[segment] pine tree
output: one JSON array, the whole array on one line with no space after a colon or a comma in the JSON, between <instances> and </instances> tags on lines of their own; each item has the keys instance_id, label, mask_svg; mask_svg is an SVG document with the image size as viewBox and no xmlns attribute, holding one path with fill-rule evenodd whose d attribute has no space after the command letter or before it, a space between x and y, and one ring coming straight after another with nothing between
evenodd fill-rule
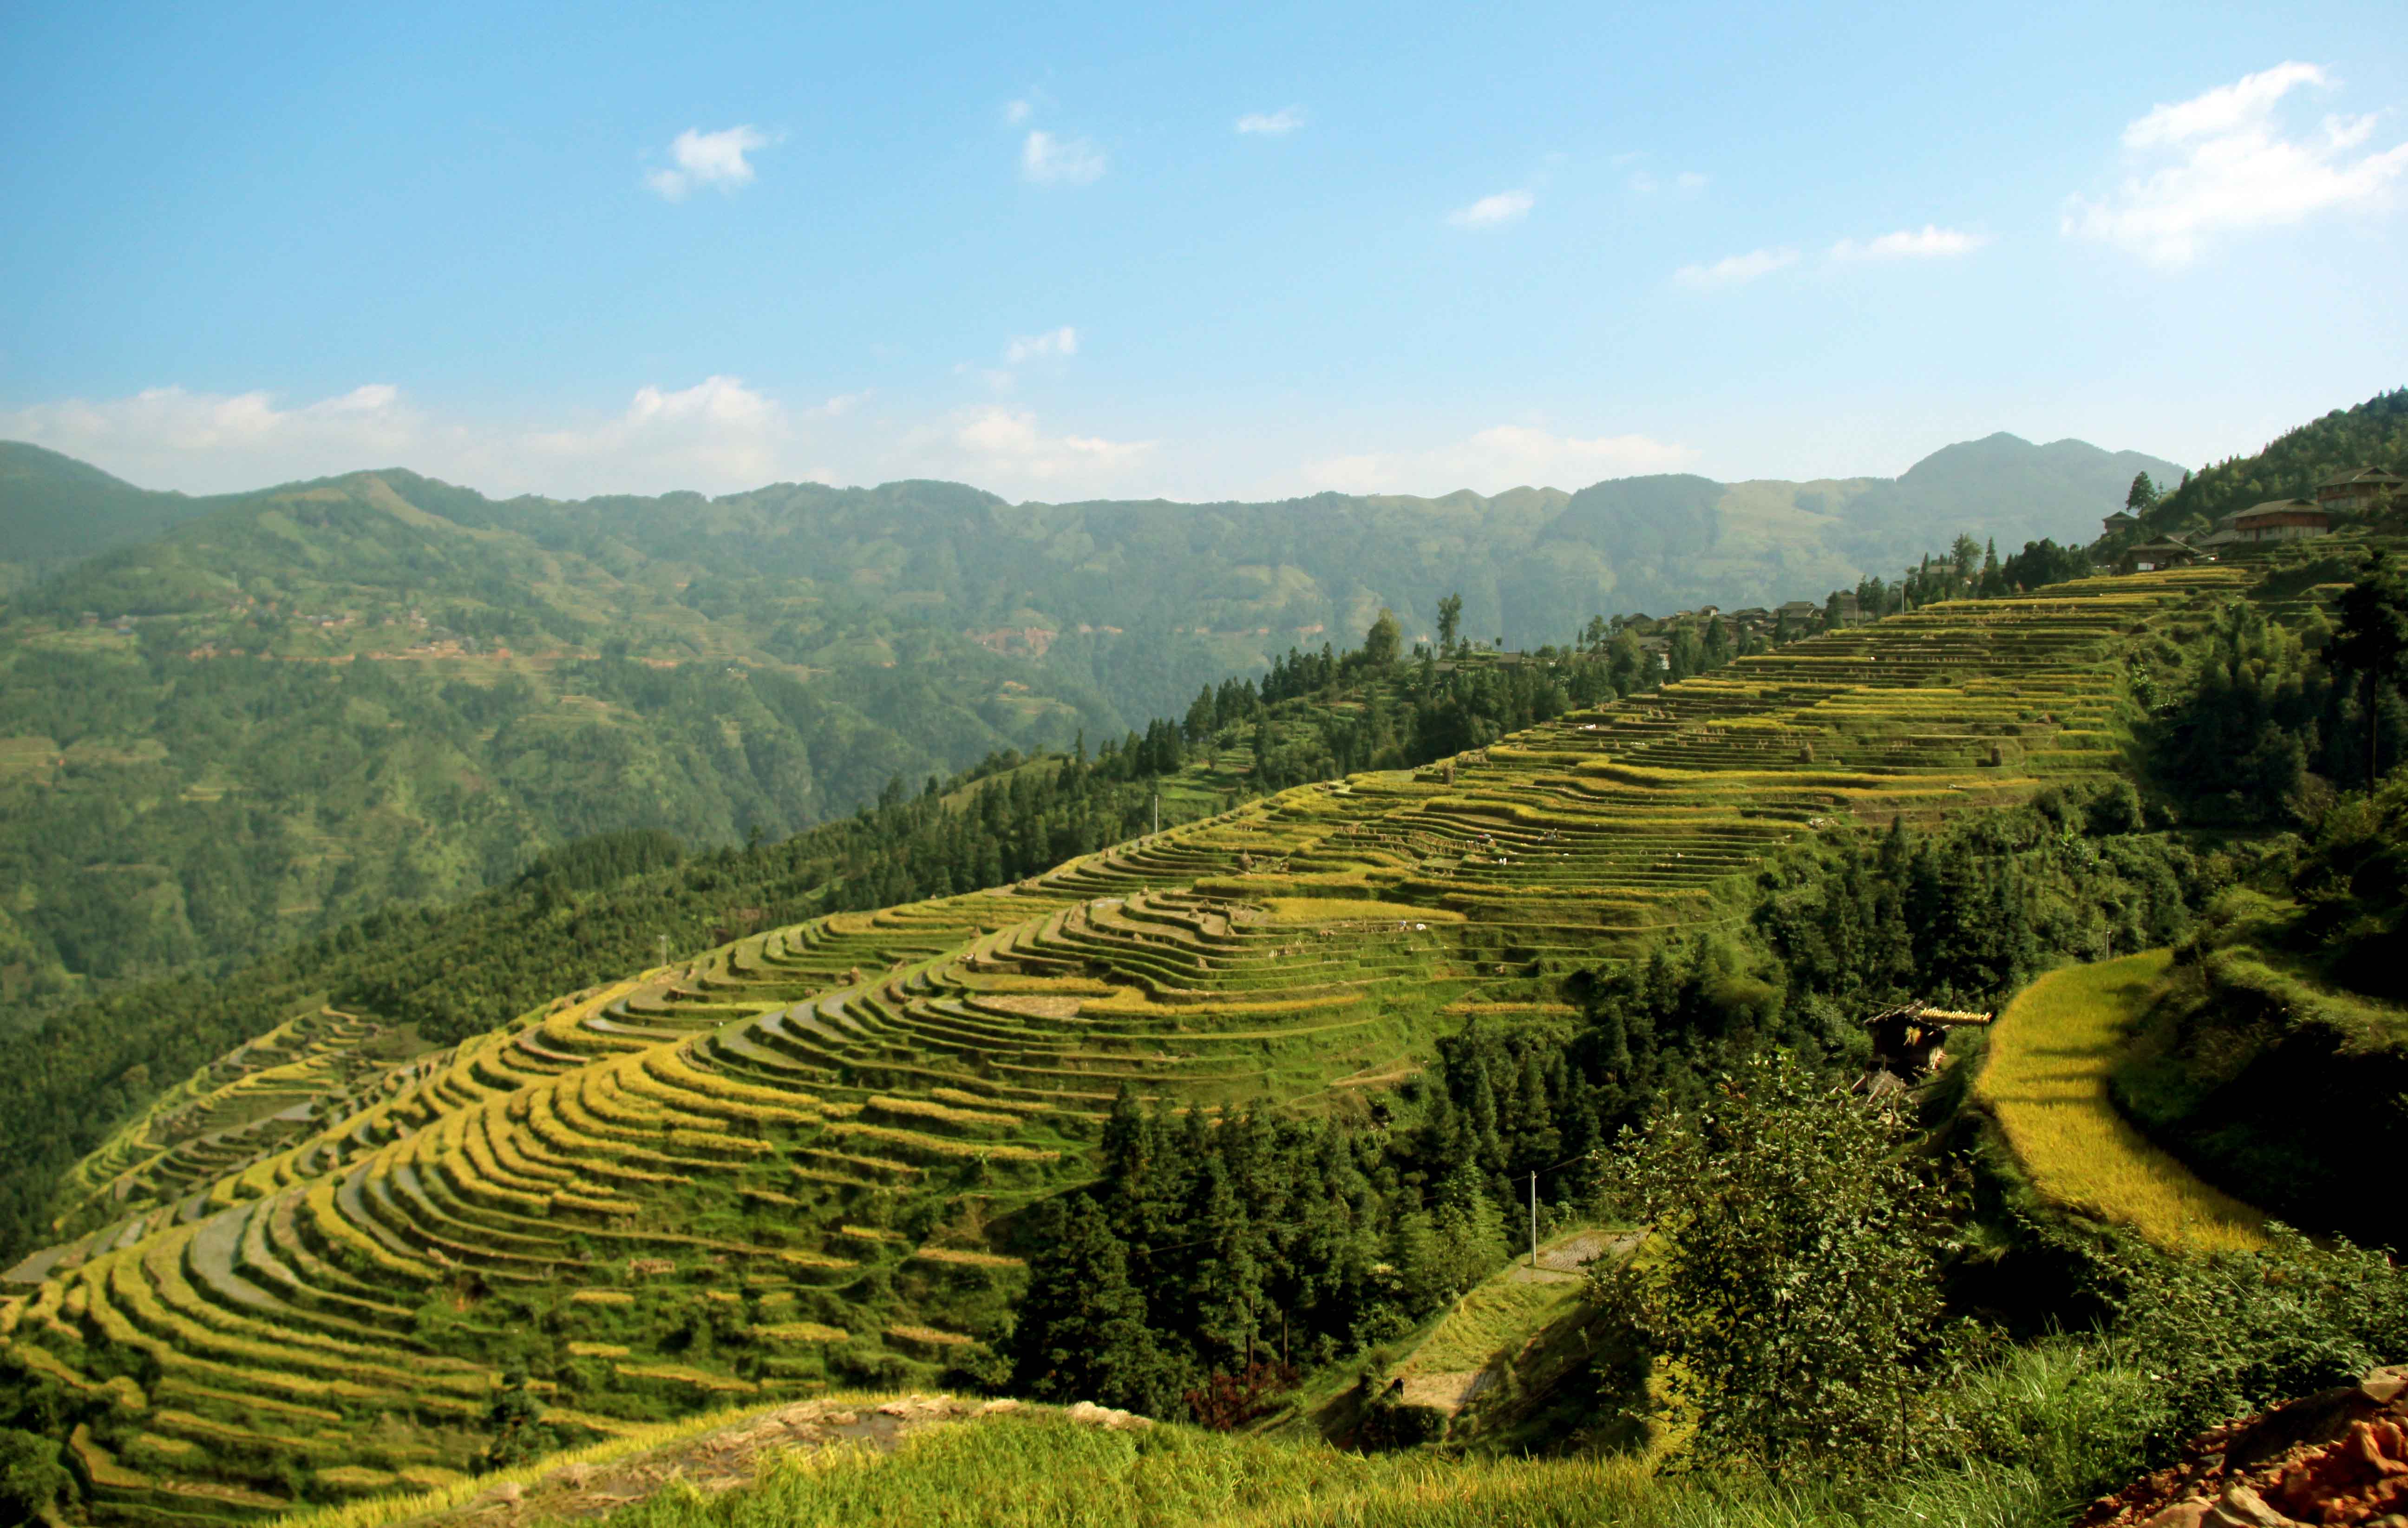
<instances>
[{"instance_id":1,"label":"pine tree","mask_svg":"<svg viewBox=\"0 0 2408 1528\"><path fill-rule=\"evenodd\" d=\"M1014 1388L1039 1399L1068 1403L1081 1399L1158 1414L1176 1399L1177 1389L1146 1324L1144 1297L1131 1285L1123 1244L1113 1234L1102 1208L1082 1193L1063 1201L1031 1263L1029 1290L1020 1307L1011 1340Z\"/></svg>"}]
</instances>

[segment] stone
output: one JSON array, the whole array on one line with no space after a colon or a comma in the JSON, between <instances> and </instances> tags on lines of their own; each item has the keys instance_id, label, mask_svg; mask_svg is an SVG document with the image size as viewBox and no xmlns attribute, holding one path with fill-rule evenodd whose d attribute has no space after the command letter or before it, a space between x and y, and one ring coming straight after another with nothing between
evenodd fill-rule
<instances>
[{"instance_id":1,"label":"stone","mask_svg":"<svg viewBox=\"0 0 2408 1528\"><path fill-rule=\"evenodd\" d=\"M2213 1505L2207 1498L2192 1497L2175 1502L2147 1520L2143 1528L2198 1528Z\"/></svg>"},{"instance_id":2,"label":"stone","mask_svg":"<svg viewBox=\"0 0 2408 1528\"><path fill-rule=\"evenodd\" d=\"M524 1493L523 1487L518 1482L512 1481L504 1483L493 1489L488 1494L491 1499L499 1503L515 1504L523 1500Z\"/></svg>"},{"instance_id":3,"label":"stone","mask_svg":"<svg viewBox=\"0 0 2408 1528\"><path fill-rule=\"evenodd\" d=\"M2408 1391L2408 1365L2395 1365L2372 1370L2359 1380L2358 1389L2361 1394L2379 1405L2387 1404Z\"/></svg>"},{"instance_id":4,"label":"stone","mask_svg":"<svg viewBox=\"0 0 2408 1528\"><path fill-rule=\"evenodd\" d=\"M2275 1510L2255 1490L2244 1484L2235 1484L2199 1520L2202 1528L2305 1528L2294 1520Z\"/></svg>"}]
</instances>

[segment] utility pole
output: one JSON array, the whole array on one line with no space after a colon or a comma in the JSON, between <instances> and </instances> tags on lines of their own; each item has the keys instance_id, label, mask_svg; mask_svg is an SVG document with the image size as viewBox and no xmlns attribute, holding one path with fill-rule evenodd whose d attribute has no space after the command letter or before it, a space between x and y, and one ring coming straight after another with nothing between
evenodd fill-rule
<instances>
[{"instance_id":1,"label":"utility pole","mask_svg":"<svg viewBox=\"0 0 2408 1528\"><path fill-rule=\"evenodd\" d=\"M659 951L659 964L666 966L668 962L668 947L669 942L667 934L664 932L658 935Z\"/></svg>"},{"instance_id":2,"label":"utility pole","mask_svg":"<svg viewBox=\"0 0 2408 1528\"><path fill-rule=\"evenodd\" d=\"M1538 1245L1538 1218L1536 1198L1536 1172L1532 1171L1529 1177L1530 1265L1533 1270L1537 1269Z\"/></svg>"},{"instance_id":3,"label":"utility pole","mask_svg":"<svg viewBox=\"0 0 2408 1528\"><path fill-rule=\"evenodd\" d=\"M1161 804L1159 791L1157 790L1153 793L1152 800L1153 812L1153 834L1157 837L1160 832L1160 808Z\"/></svg>"}]
</instances>

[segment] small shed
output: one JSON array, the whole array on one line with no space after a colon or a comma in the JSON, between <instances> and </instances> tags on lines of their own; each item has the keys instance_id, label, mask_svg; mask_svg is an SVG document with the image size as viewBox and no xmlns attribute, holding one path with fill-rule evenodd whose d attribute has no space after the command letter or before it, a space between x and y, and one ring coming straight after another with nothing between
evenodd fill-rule
<instances>
[{"instance_id":1,"label":"small shed","mask_svg":"<svg viewBox=\"0 0 2408 1528\"><path fill-rule=\"evenodd\" d=\"M1876 1012L1860 1021L1870 1036L1876 1069L1911 1081L1933 1071L1944 1059L1943 1045L1946 1033L1953 1028L1986 1026L1995 1018L1992 1013L1942 1009L1918 1002L1911 1002Z\"/></svg>"},{"instance_id":2,"label":"small shed","mask_svg":"<svg viewBox=\"0 0 2408 1528\"><path fill-rule=\"evenodd\" d=\"M2186 543L2169 538L2164 540L2137 544L2125 550L2120 560L2121 570L2127 572L2143 572L2188 566L2200 560L2200 554Z\"/></svg>"}]
</instances>

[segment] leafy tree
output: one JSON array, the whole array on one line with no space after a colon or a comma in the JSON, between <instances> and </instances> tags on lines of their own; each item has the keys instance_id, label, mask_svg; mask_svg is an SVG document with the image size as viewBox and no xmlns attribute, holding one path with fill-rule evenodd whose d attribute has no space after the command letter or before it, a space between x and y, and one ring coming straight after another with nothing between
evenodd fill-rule
<instances>
[{"instance_id":1,"label":"leafy tree","mask_svg":"<svg viewBox=\"0 0 2408 1528\"><path fill-rule=\"evenodd\" d=\"M1383 669L1393 665L1398 659L1401 643L1401 629L1392 611L1383 606L1367 633L1361 653L1364 664L1375 669Z\"/></svg>"},{"instance_id":2,"label":"leafy tree","mask_svg":"<svg viewBox=\"0 0 2408 1528\"><path fill-rule=\"evenodd\" d=\"M2185 797L2199 815L2245 823L2279 821L2300 805L2310 760L2302 735L2316 725L2329 688L2295 635L2264 616L2257 603L2237 599L2196 643L2185 680L2172 696L2157 697L2154 674L2140 675L2134 687L2145 701L2153 701L2149 738L2152 772L2158 783Z\"/></svg>"},{"instance_id":3,"label":"leafy tree","mask_svg":"<svg viewBox=\"0 0 2408 1528\"><path fill-rule=\"evenodd\" d=\"M72 1482L61 1460L59 1444L55 1440L16 1429L0 1429L0 1528L36 1522L55 1522L58 1505L70 1490Z\"/></svg>"},{"instance_id":4,"label":"leafy tree","mask_svg":"<svg viewBox=\"0 0 2408 1528\"><path fill-rule=\"evenodd\" d=\"M1784 1472L1819 1456L1902 1452L1905 1405L1919 1383L1911 1363L1932 1337L1940 1313L1937 1273L1944 1229L1941 1197L1926 1164L1906 1153L1909 1123L1844 1093L1785 1053L1757 1053L1739 1064L1701 1110L1662 1110L1638 1132L1627 1132L1608 1167L1608 1185L1623 1206L1649 1223L1663 1253L1595 1276L1598 1292L1688 1369L1702 1413L1698 1443L1709 1454L1750 1457L1768 1469Z\"/></svg>"},{"instance_id":5,"label":"leafy tree","mask_svg":"<svg viewBox=\"0 0 2408 1528\"><path fill-rule=\"evenodd\" d=\"M506 1469L527 1462L559 1447L559 1439L552 1429L542 1424L543 1409L529 1387L525 1369L514 1366L506 1372L503 1384L488 1409L486 1420L489 1441L482 1463L486 1470Z\"/></svg>"},{"instance_id":6,"label":"leafy tree","mask_svg":"<svg viewBox=\"0 0 2408 1528\"><path fill-rule=\"evenodd\" d=\"M2157 503L2159 497L2158 491L2148 474L2144 471L2136 474L2128 489L2125 506L2128 512L2137 516L2145 513Z\"/></svg>"},{"instance_id":7,"label":"leafy tree","mask_svg":"<svg viewBox=\"0 0 2408 1528\"><path fill-rule=\"evenodd\" d=\"M1459 592L1450 594L1440 600L1438 606L1438 626L1440 648L1441 652L1451 651L1461 627L1463 601Z\"/></svg>"},{"instance_id":8,"label":"leafy tree","mask_svg":"<svg viewBox=\"0 0 2408 1528\"><path fill-rule=\"evenodd\" d=\"M1959 533L1952 545L1949 556L1949 566L1957 580L1971 580L1977 574L1985 548L1970 535ZM1995 563L1995 553L1993 549L1991 556Z\"/></svg>"},{"instance_id":9,"label":"leafy tree","mask_svg":"<svg viewBox=\"0 0 2408 1528\"><path fill-rule=\"evenodd\" d=\"M2378 724L2380 697L2386 688L2396 687L2408 672L2408 587L2379 548L2361 566L2359 576L2337 600L2342 621L2323 653L2326 663L2339 672L2356 673L2362 686L2362 707L2368 747L2368 789L2372 792L2379 776L2378 758L2381 731Z\"/></svg>"}]
</instances>

